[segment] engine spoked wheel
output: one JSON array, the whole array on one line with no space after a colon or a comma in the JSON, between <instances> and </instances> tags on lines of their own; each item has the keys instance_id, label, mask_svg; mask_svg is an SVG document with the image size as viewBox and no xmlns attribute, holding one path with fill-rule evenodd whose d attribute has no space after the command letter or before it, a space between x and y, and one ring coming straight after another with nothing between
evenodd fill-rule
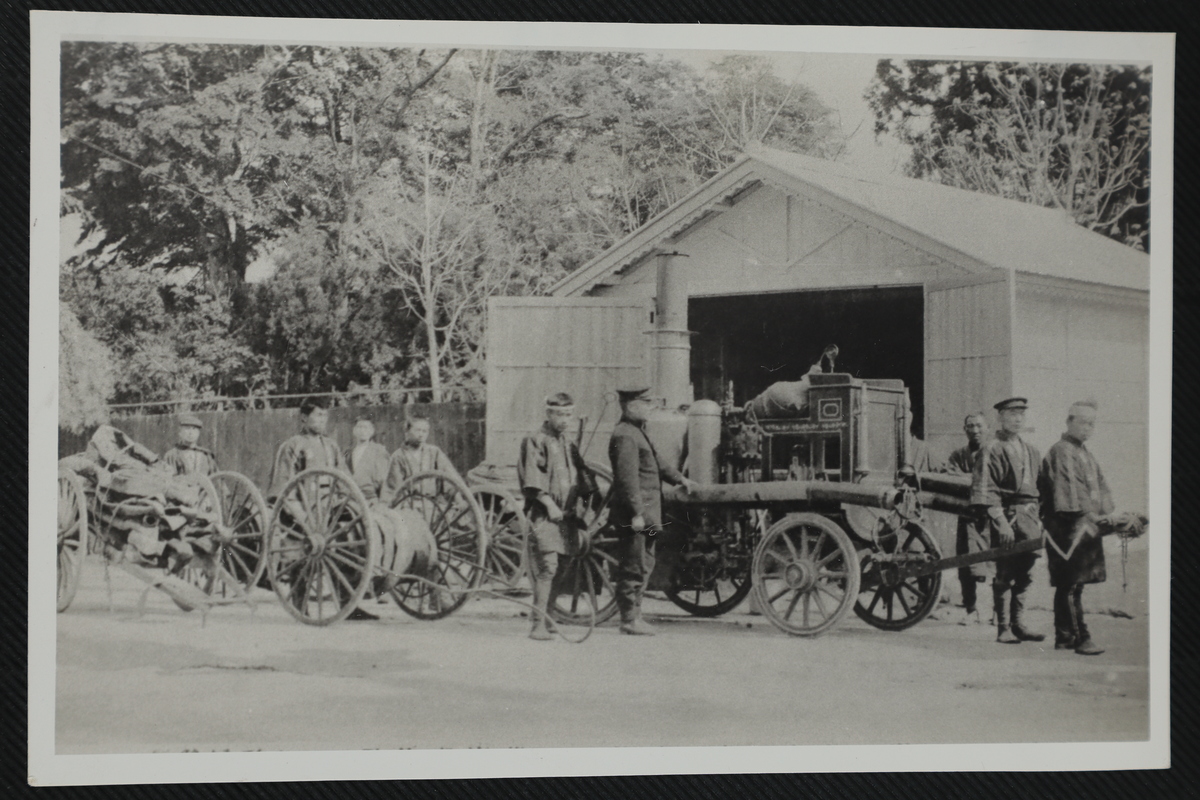
<instances>
[{"instance_id":1,"label":"engine spoked wheel","mask_svg":"<svg viewBox=\"0 0 1200 800\"><path fill-rule=\"evenodd\" d=\"M751 512L729 520L710 533L689 533L666 595L675 605L693 615L701 617L715 617L733 610L749 595L752 585L752 566L755 536L754 515L765 512Z\"/></svg>"},{"instance_id":2,"label":"engine spoked wheel","mask_svg":"<svg viewBox=\"0 0 1200 800\"><path fill-rule=\"evenodd\" d=\"M768 530L756 550L753 563L754 591L761 612L777 627L793 635L810 637L822 634L836 626L853 605L858 595L860 578L858 557L851 539L836 523L818 514L806 512L786 515Z\"/></svg>"},{"instance_id":3,"label":"engine spoked wheel","mask_svg":"<svg viewBox=\"0 0 1200 800\"><path fill-rule=\"evenodd\" d=\"M877 550L864 555L862 564L861 591L854 607L855 613L870 625L883 630L897 631L912 627L925 618L936 606L941 591L942 575L940 571L914 578L903 577L902 564L912 561L923 563L937 561L942 557L937 543L924 527L913 521L909 521L897 530L888 530L876 536ZM894 561L880 560L877 555L901 559Z\"/></svg>"}]
</instances>

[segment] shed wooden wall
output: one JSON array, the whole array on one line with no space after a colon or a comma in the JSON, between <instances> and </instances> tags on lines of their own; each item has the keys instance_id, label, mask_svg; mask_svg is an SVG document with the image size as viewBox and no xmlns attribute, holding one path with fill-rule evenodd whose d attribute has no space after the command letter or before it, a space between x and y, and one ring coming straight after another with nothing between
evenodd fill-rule
<instances>
[{"instance_id":1,"label":"shed wooden wall","mask_svg":"<svg viewBox=\"0 0 1200 800\"><path fill-rule=\"evenodd\" d=\"M1030 397L1031 407L1027 414L1030 440L1044 453L1065 431L1065 420L1071 402L1091 398L1099 403L1097 428L1088 446L1098 458L1113 491L1118 508L1146 509L1148 489L1148 401L1149 323L1148 296L1144 293L1092 290L1025 276L1018 280L1014 345L1014 387Z\"/></svg>"},{"instance_id":2,"label":"shed wooden wall","mask_svg":"<svg viewBox=\"0 0 1200 800\"><path fill-rule=\"evenodd\" d=\"M608 436L621 415L614 390L625 383L648 382L649 305L639 299L502 297L489 300L487 338L487 460L500 465L516 464L520 439L540 426L545 417L545 397L564 390L575 398L577 417L586 417L585 458L607 463Z\"/></svg>"},{"instance_id":3,"label":"shed wooden wall","mask_svg":"<svg viewBox=\"0 0 1200 800\"><path fill-rule=\"evenodd\" d=\"M990 410L994 403L1012 394L1012 351L1013 305L1011 274L1003 272L998 275L979 276L957 283L927 285L925 306L925 425L926 439L934 462L944 461L954 449L963 445L963 419L969 413L979 410Z\"/></svg>"}]
</instances>

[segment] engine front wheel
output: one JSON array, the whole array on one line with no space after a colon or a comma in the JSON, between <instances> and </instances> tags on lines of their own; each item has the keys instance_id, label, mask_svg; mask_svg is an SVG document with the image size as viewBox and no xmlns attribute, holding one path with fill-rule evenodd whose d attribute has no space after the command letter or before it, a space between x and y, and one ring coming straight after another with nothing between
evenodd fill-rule
<instances>
[{"instance_id":1,"label":"engine front wheel","mask_svg":"<svg viewBox=\"0 0 1200 800\"><path fill-rule=\"evenodd\" d=\"M790 634L808 637L818 636L834 628L850 610L859 594L860 577L858 556L850 538L836 523L818 514L806 512L786 515L769 529L756 550L753 563L754 591L761 611L775 626Z\"/></svg>"}]
</instances>

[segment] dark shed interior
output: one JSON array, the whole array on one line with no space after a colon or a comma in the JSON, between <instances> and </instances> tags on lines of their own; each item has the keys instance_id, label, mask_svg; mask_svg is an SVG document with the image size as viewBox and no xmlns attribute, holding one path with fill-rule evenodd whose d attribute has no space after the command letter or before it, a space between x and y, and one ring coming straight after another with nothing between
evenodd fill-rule
<instances>
[{"instance_id":1,"label":"dark shed interior","mask_svg":"<svg viewBox=\"0 0 1200 800\"><path fill-rule=\"evenodd\" d=\"M720 401L730 380L734 385L734 402L741 405L777 381L796 381L817 361L826 345L836 344L840 350L835 369L860 378L901 378L909 389L917 435L923 418L923 292L920 286L816 291L690 298L688 327L697 333L692 339L691 377L696 397Z\"/></svg>"}]
</instances>

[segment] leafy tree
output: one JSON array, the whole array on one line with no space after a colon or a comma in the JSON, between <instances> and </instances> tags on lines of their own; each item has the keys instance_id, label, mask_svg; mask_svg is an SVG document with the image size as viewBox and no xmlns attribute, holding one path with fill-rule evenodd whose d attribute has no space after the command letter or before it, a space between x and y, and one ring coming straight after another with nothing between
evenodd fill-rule
<instances>
[{"instance_id":1,"label":"leafy tree","mask_svg":"<svg viewBox=\"0 0 1200 800\"><path fill-rule=\"evenodd\" d=\"M823 154L838 149L827 112L807 88L780 81L764 60L728 58L703 77L678 62L631 53L479 51L74 42L63 45L63 206L86 221L81 254L63 276L64 296L86 328L113 350L119 373L115 395L122 400L308 392L417 383L436 387L478 379L482 371L482 308L489 293L537 293L630 232L728 164L753 140Z\"/></svg>"},{"instance_id":2,"label":"leafy tree","mask_svg":"<svg viewBox=\"0 0 1200 800\"><path fill-rule=\"evenodd\" d=\"M105 403L114 393L114 371L108 349L83 327L69 307L60 303L59 347L59 427L76 433L109 420Z\"/></svg>"},{"instance_id":3,"label":"leafy tree","mask_svg":"<svg viewBox=\"0 0 1200 800\"><path fill-rule=\"evenodd\" d=\"M1077 64L1031 64L916 61L895 62L881 59L866 96L876 115L876 134L891 133L913 148L908 171L916 177L929 177L947 184L1062 209L1083 226L1140 249L1149 247L1149 149L1151 68L1145 67Z\"/></svg>"}]
</instances>

